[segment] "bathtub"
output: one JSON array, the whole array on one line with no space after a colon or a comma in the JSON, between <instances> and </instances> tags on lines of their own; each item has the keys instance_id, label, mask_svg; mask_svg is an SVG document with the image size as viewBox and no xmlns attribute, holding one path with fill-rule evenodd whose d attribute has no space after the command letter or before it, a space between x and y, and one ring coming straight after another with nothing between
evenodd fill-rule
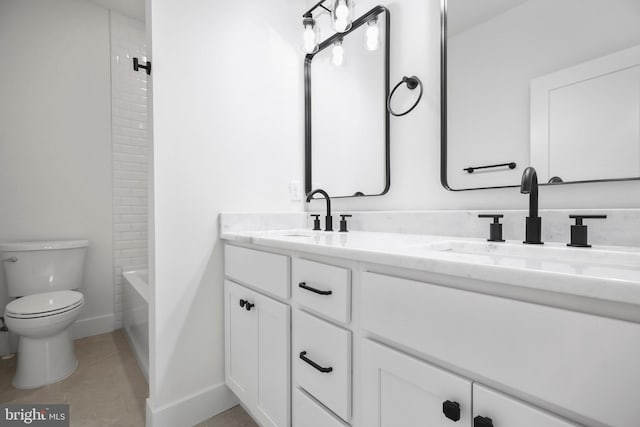
<instances>
[{"instance_id":1,"label":"bathtub","mask_svg":"<svg viewBox=\"0 0 640 427\"><path fill-rule=\"evenodd\" d=\"M148 273L145 269L140 271L131 271L123 273L123 286L122 290L123 314L123 323L125 332L135 356L145 377L148 382L149 346L148 303L149 286L148 285Z\"/></svg>"}]
</instances>

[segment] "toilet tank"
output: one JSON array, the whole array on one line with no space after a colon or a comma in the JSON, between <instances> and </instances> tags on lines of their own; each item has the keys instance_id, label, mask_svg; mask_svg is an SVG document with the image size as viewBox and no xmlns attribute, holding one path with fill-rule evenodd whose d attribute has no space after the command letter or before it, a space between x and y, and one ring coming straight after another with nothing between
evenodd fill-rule
<instances>
[{"instance_id":1,"label":"toilet tank","mask_svg":"<svg viewBox=\"0 0 640 427\"><path fill-rule=\"evenodd\" d=\"M71 290L80 289L82 282L86 250L89 245L89 240L68 240L66 241L39 241L0 243L0 258L4 267L7 281L9 298L59 290Z\"/></svg>"}]
</instances>

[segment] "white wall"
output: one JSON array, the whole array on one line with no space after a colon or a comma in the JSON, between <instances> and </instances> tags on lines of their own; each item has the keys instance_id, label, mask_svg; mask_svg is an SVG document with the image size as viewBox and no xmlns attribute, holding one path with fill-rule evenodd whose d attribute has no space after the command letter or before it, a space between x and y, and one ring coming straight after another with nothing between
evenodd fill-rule
<instances>
[{"instance_id":1,"label":"white wall","mask_svg":"<svg viewBox=\"0 0 640 427\"><path fill-rule=\"evenodd\" d=\"M113 297L111 191L111 132L109 41L109 18L107 10L87 2L74 0L2 0L0 6L0 138L0 240L88 238L91 243L88 253L84 286L85 306L77 325L77 336L113 329ZM0 306L7 302L4 273L0 271Z\"/></svg>"},{"instance_id":2,"label":"white wall","mask_svg":"<svg viewBox=\"0 0 640 427\"><path fill-rule=\"evenodd\" d=\"M490 209L525 208L529 200L520 194L518 188L464 192L449 192L440 185L440 1L408 0L382 1L361 0L357 2L357 15L361 14L377 4L385 4L391 10L391 81L393 85L405 75L418 75L425 85L425 93L419 106L409 116L391 119L391 189L386 196L368 198L334 200L334 207L339 210L397 210L420 209ZM540 208L623 208L640 207L640 182L619 182L611 183L581 184L540 188ZM318 210L325 209L322 201L314 201L311 209ZM307 6L314 2L308 1Z\"/></svg>"},{"instance_id":3,"label":"white wall","mask_svg":"<svg viewBox=\"0 0 640 427\"><path fill-rule=\"evenodd\" d=\"M290 179L301 180L303 171L303 133L302 56L299 40L301 2L294 0L250 0L223 2L154 0L151 5L151 25L153 66L154 202L154 258L151 262L153 286L151 314L150 395L149 408L153 415L189 396L205 394L224 381L223 356L223 245L218 239L218 215L220 211L300 210L300 202L289 202L288 187ZM215 411L213 403L205 411Z\"/></svg>"}]
</instances>

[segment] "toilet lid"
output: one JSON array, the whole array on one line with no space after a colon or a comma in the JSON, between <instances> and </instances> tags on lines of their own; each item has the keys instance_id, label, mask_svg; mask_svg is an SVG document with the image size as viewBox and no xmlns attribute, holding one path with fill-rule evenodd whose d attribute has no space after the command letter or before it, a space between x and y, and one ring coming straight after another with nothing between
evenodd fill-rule
<instances>
[{"instance_id":1,"label":"toilet lid","mask_svg":"<svg viewBox=\"0 0 640 427\"><path fill-rule=\"evenodd\" d=\"M81 292L65 290L31 295L16 299L7 305L5 311L6 315L13 317L40 317L53 315L62 312L70 310L83 304L83 296Z\"/></svg>"}]
</instances>

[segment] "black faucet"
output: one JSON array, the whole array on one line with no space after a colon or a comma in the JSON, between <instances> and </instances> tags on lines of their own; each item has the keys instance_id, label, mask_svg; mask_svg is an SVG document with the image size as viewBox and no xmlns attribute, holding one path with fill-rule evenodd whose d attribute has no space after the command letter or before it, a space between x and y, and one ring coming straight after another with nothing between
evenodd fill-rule
<instances>
[{"instance_id":1,"label":"black faucet","mask_svg":"<svg viewBox=\"0 0 640 427\"><path fill-rule=\"evenodd\" d=\"M521 194L529 194L529 215L526 219L526 235L524 243L527 244L544 244L541 240L542 220L538 214L538 182L536 170L532 167L527 167L523 172L521 184Z\"/></svg>"},{"instance_id":2,"label":"black faucet","mask_svg":"<svg viewBox=\"0 0 640 427\"><path fill-rule=\"evenodd\" d=\"M312 199L315 194L320 194L324 197L326 201L326 205L327 209L325 219L325 231L333 231L332 222L331 205L331 201L330 197L327 192L321 189L316 189L307 194L306 202L309 203Z\"/></svg>"}]
</instances>

